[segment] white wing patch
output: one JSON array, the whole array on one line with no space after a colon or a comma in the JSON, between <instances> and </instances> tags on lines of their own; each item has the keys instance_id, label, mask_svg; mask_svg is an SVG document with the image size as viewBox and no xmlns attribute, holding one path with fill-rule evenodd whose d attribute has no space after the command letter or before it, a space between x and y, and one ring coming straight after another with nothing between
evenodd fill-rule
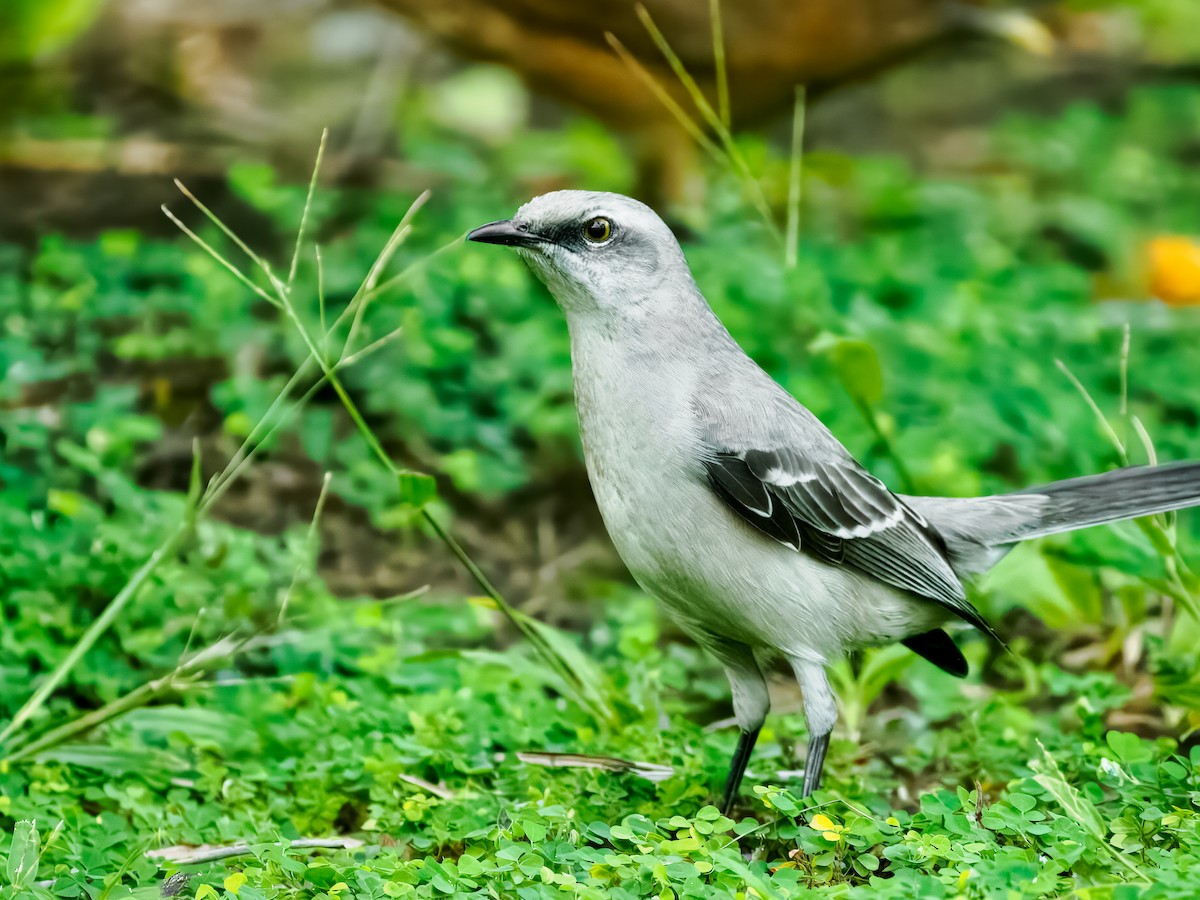
<instances>
[{"instance_id":1,"label":"white wing patch","mask_svg":"<svg viewBox=\"0 0 1200 900\"><path fill-rule=\"evenodd\" d=\"M762 481L781 488L785 488L800 484L804 484L816 480L817 476L813 473L801 473L789 472L779 467L770 467L763 474Z\"/></svg>"},{"instance_id":2,"label":"white wing patch","mask_svg":"<svg viewBox=\"0 0 1200 900\"><path fill-rule=\"evenodd\" d=\"M905 511L903 507L898 506L895 510L883 518L850 528L841 527L831 531L838 537L844 539L860 538L872 535L898 525L905 517Z\"/></svg>"}]
</instances>

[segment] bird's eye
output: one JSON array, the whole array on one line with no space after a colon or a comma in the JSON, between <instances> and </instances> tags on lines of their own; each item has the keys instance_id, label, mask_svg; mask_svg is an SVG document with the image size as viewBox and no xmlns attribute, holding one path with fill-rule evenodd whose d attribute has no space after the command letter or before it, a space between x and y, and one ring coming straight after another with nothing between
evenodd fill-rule
<instances>
[{"instance_id":1,"label":"bird's eye","mask_svg":"<svg viewBox=\"0 0 1200 900\"><path fill-rule=\"evenodd\" d=\"M585 238L590 242L595 243L602 243L608 240L612 234L612 224L610 220L604 217L594 217L586 223L583 230Z\"/></svg>"}]
</instances>

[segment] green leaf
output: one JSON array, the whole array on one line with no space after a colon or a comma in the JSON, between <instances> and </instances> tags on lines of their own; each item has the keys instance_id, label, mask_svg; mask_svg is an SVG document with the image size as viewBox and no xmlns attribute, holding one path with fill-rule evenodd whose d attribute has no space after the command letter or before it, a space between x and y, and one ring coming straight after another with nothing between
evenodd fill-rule
<instances>
[{"instance_id":1,"label":"green leaf","mask_svg":"<svg viewBox=\"0 0 1200 900\"><path fill-rule=\"evenodd\" d=\"M176 755L155 749L140 747L136 750L93 744L71 743L57 746L36 755L37 762L52 762L102 771L112 775L124 775L137 772L145 772L152 783L160 778L165 785L167 778L160 773L182 769L186 764L184 760Z\"/></svg>"},{"instance_id":2,"label":"green leaf","mask_svg":"<svg viewBox=\"0 0 1200 900\"><path fill-rule=\"evenodd\" d=\"M874 347L864 339L834 338L818 339L812 346L813 352L825 352L833 362L843 386L856 402L871 407L879 404L883 394L883 371Z\"/></svg>"},{"instance_id":3,"label":"green leaf","mask_svg":"<svg viewBox=\"0 0 1200 900\"><path fill-rule=\"evenodd\" d=\"M397 475L400 503L420 510L437 495L436 482L430 475L409 471L400 471Z\"/></svg>"},{"instance_id":4,"label":"green leaf","mask_svg":"<svg viewBox=\"0 0 1200 900\"><path fill-rule=\"evenodd\" d=\"M1034 761L1033 766L1036 772L1035 780L1052 795L1069 817L1078 824L1107 851L1114 860L1138 877L1145 877L1138 867L1123 855L1111 850L1106 839L1106 827L1096 807L1073 785L1066 780L1053 757L1039 741L1043 759Z\"/></svg>"},{"instance_id":5,"label":"green leaf","mask_svg":"<svg viewBox=\"0 0 1200 900\"><path fill-rule=\"evenodd\" d=\"M247 880L246 875L239 871L232 873L225 878L223 883L225 890L237 897L240 890Z\"/></svg>"},{"instance_id":6,"label":"green leaf","mask_svg":"<svg viewBox=\"0 0 1200 900\"><path fill-rule=\"evenodd\" d=\"M36 879L39 858L40 838L34 822L23 819L15 824L6 870L7 880L12 886L19 890L30 884Z\"/></svg>"},{"instance_id":7,"label":"green leaf","mask_svg":"<svg viewBox=\"0 0 1200 900\"><path fill-rule=\"evenodd\" d=\"M1105 736L1106 742L1110 748L1120 761L1127 764L1148 761L1153 755L1150 746L1136 735L1113 730L1107 732Z\"/></svg>"},{"instance_id":8,"label":"green leaf","mask_svg":"<svg viewBox=\"0 0 1200 900\"><path fill-rule=\"evenodd\" d=\"M576 688L581 700L596 715L603 720L612 721L614 716L611 700L611 687L607 677L595 662L565 633L517 610L513 611L522 618L544 641L569 671L576 684L567 686Z\"/></svg>"},{"instance_id":9,"label":"green leaf","mask_svg":"<svg viewBox=\"0 0 1200 900\"><path fill-rule=\"evenodd\" d=\"M6 12L6 21L0 31L0 60L31 60L46 56L68 45L80 36L92 23L103 6L102 0L6 0L6 5L13 4Z\"/></svg>"},{"instance_id":10,"label":"green leaf","mask_svg":"<svg viewBox=\"0 0 1200 900\"><path fill-rule=\"evenodd\" d=\"M1035 808L1037 804L1036 799L1029 795L1021 793L1011 793L1007 798L1009 803L1014 807L1022 812L1029 812Z\"/></svg>"}]
</instances>

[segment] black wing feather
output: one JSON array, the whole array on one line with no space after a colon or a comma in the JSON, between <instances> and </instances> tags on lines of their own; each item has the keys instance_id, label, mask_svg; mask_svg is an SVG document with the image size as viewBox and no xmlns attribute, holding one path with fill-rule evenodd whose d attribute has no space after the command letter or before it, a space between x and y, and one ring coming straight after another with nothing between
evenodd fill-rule
<instances>
[{"instance_id":1,"label":"black wing feather","mask_svg":"<svg viewBox=\"0 0 1200 900\"><path fill-rule=\"evenodd\" d=\"M849 459L819 464L789 448L773 450L752 449L741 453L722 451L706 464L711 485L737 513L768 536L796 549L802 548L829 563L849 565L883 582L937 602L987 634L999 638L968 600L961 583L949 564L942 539L928 524L879 481Z\"/></svg>"},{"instance_id":2,"label":"black wing feather","mask_svg":"<svg viewBox=\"0 0 1200 900\"><path fill-rule=\"evenodd\" d=\"M741 507L761 517L770 517L774 504L765 484L755 477L746 463L734 456L722 457L720 465L711 465L708 470L710 478L726 494Z\"/></svg>"},{"instance_id":3,"label":"black wing feather","mask_svg":"<svg viewBox=\"0 0 1200 900\"><path fill-rule=\"evenodd\" d=\"M752 525L776 540L798 551L802 545L798 524L782 502L775 502L760 481L754 479L744 461L735 456L721 456L707 464L710 484L732 509ZM762 497L747 484L747 479L758 486Z\"/></svg>"},{"instance_id":4,"label":"black wing feather","mask_svg":"<svg viewBox=\"0 0 1200 900\"><path fill-rule=\"evenodd\" d=\"M838 537L826 533L807 525L800 525L802 546L810 550L826 562L840 564L844 562L846 553L845 541Z\"/></svg>"}]
</instances>

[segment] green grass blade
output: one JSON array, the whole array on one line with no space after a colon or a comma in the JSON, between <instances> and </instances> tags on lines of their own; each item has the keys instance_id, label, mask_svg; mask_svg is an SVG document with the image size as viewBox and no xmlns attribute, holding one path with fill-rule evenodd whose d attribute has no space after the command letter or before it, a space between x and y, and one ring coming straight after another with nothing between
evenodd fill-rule
<instances>
[{"instance_id":1,"label":"green grass blade","mask_svg":"<svg viewBox=\"0 0 1200 900\"><path fill-rule=\"evenodd\" d=\"M297 233L286 286L290 292L295 280L303 241L305 236L311 207L326 147L329 131L326 127L322 132L303 210Z\"/></svg>"},{"instance_id":2,"label":"green grass blade","mask_svg":"<svg viewBox=\"0 0 1200 900\"><path fill-rule=\"evenodd\" d=\"M266 274L273 286L278 288L282 285L275 276L269 264L259 255L254 251L210 209L193 194L182 181L177 178L173 181L179 191L211 222ZM231 270L237 270L227 260L210 251Z\"/></svg>"},{"instance_id":3,"label":"green grass blade","mask_svg":"<svg viewBox=\"0 0 1200 900\"><path fill-rule=\"evenodd\" d=\"M1038 745L1042 752L1042 759L1034 761L1035 780L1048 791L1065 812L1068 818L1080 825L1114 861L1140 880L1146 880L1146 876L1137 865L1111 846L1107 839L1107 828L1095 807L1063 774L1054 758L1038 740Z\"/></svg>"},{"instance_id":4,"label":"green grass blade","mask_svg":"<svg viewBox=\"0 0 1200 900\"><path fill-rule=\"evenodd\" d=\"M1070 381L1083 398L1094 414L1102 430L1117 451L1123 465L1129 465L1129 460L1126 447L1097 403L1081 382L1061 359L1056 359L1056 365Z\"/></svg>"},{"instance_id":5,"label":"green grass blade","mask_svg":"<svg viewBox=\"0 0 1200 900\"><path fill-rule=\"evenodd\" d=\"M69 652L41 683L30 698L24 703L6 727L0 733L0 746L5 745L17 730L42 708L47 699L100 637L117 619L123 610L142 588L162 562L177 551L190 531L186 523L180 523L158 547L151 556L135 573L75 644Z\"/></svg>"},{"instance_id":6,"label":"green grass blade","mask_svg":"<svg viewBox=\"0 0 1200 900\"><path fill-rule=\"evenodd\" d=\"M744 157L737 146L730 129L713 107L655 23L644 5L636 4L635 11L646 30L707 124L719 137L724 159L768 228L777 238L781 237L760 183L753 175Z\"/></svg>"},{"instance_id":7,"label":"green grass blade","mask_svg":"<svg viewBox=\"0 0 1200 900\"><path fill-rule=\"evenodd\" d=\"M803 147L803 138L805 126L806 100L805 86L801 85L796 88L794 109L789 171L787 220L785 244L785 268L794 269L798 262L799 238L801 214Z\"/></svg>"},{"instance_id":8,"label":"green grass blade","mask_svg":"<svg viewBox=\"0 0 1200 900\"><path fill-rule=\"evenodd\" d=\"M613 33L606 33L606 40L618 56L655 96L679 123L688 135L718 162L724 162L724 156L721 150L704 132L700 126L675 100L649 71L628 50Z\"/></svg>"},{"instance_id":9,"label":"green grass blade","mask_svg":"<svg viewBox=\"0 0 1200 900\"><path fill-rule=\"evenodd\" d=\"M299 316L287 287L271 274L270 267L204 205L181 186L186 196L267 274L276 290L278 303L305 343L310 357L321 369L324 379L333 389L373 456L399 483L411 474L400 469L394 464L337 375L337 368L343 364L362 317L366 296L373 292L388 261L411 231L411 219L430 197L430 191L420 194L395 229L350 302L334 324L334 329L349 315L353 316L347 338L338 359L332 363L325 358L312 334ZM586 687L573 672L571 666L538 630L522 619L449 532L426 507L422 509L422 516L438 537L466 568L476 582L550 666L561 675L571 691L585 708L591 708ZM172 216L177 225L247 285L256 288L243 273ZM313 198L311 191L306 200L306 211ZM228 486L228 480L219 487Z\"/></svg>"},{"instance_id":10,"label":"green grass blade","mask_svg":"<svg viewBox=\"0 0 1200 900\"><path fill-rule=\"evenodd\" d=\"M294 569L292 578L281 602L276 625L283 624L291 600L304 569L315 565L315 556L319 525L326 501L333 473L326 472L322 480L322 484L301 552L301 556Z\"/></svg>"},{"instance_id":11,"label":"green grass blade","mask_svg":"<svg viewBox=\"0 0 1200 900\"><path fill-rule=\"evenodd\" d=\"M161 206L163 212L179 229L225 268L247 287L262 299L274 306L280 306L279 302L271 295L253 282L210 245L181 221L166 205Z\"/></svg>"},{"instance_id":12,"label":"green grass blade","mask_svg":"<svg viewBox=\"0 0 1200 900\"><path fill-rule=\"evenodd\" d=\"M712 38L719 118L726 128L731 128L731 114L727 68L720 0L710 0L710 17L712 32Z\"/></svg>"}]
</instances>

